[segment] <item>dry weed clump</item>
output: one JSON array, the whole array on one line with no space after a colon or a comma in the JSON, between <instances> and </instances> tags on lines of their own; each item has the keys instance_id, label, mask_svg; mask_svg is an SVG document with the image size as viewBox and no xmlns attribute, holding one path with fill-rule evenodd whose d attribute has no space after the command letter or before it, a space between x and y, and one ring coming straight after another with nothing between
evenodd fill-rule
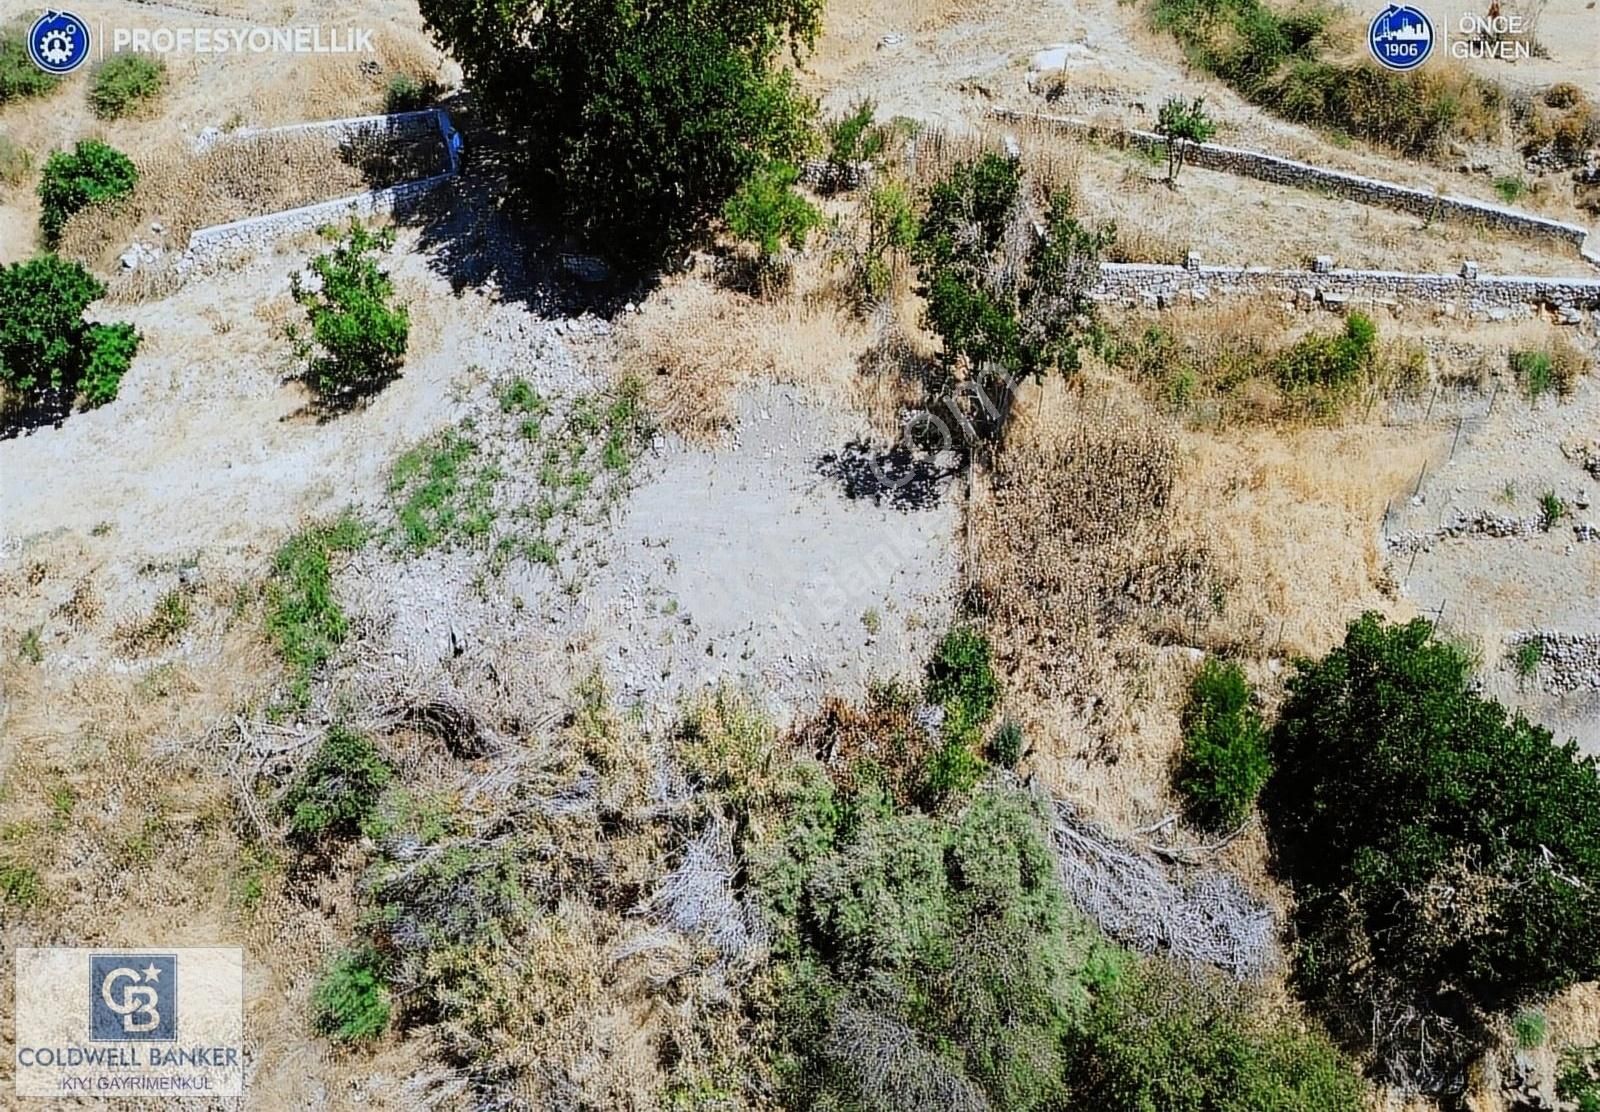
<instances>
[{"instance_id":1,"label":"dry weed clump","mask_svg":"<svg viewBox=\"0 0 1600 1112\"><path fill-rule=\"evenodd\" d=\"M94 268L109 269L133 241L154 242L181 253L194 230L326 200L418 176L441 165L442 145L436 142L392 144L379 136L338 146L318 135L291 133L224 138L200 154L171 144L135 158L141 176L131 195L119 201L82 210L68 222L62 236L61 253Z\"/></svg>"},{"instance_id":2,"label":"dry weed clump","mask_svg":"<svg viewBox=\"0 0 1600 1112\"><path fill-rule=\"evenodd\" d=\"M968 556L977 601L1010 664L1041 685L1066 679L1092 647L1130 623L1196 625L1213 612L1222 582L1199 539L1185 543L1170 535L1168 517L1180 465L1175 433L1153 413L1109 398L1083 405L1047 426L1037 421L1029 437L1014 437L997 459L989 491L975 490L971 514L974 545Z\"/></svg>"}]
</instances>

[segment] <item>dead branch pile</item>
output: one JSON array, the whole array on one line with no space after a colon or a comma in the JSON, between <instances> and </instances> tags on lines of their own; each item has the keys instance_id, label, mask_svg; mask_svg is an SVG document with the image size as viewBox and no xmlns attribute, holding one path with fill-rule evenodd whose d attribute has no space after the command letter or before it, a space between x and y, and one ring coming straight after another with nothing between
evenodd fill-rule
<instances>
[{"instance_id":1,"label":"dead branch pile","mask_svg":"<svg viewBox=\"0 0 1600 1112\"><path fill-rule=\"evenodd\" d=\"M919 1043L915 1032L899 1020L854 1003L840 1004L827 1036L825 1053L850 1071L869 1107L939 1109L945 1112L984 1112L992 1106L981 1089L951 1068L945 1058Z\"/></svg>"},{"instance_id":2,"label":"dead branch pile","mask_svg":"<svg viewBox=\"0 0 1600 1112\"><path fill-rule=\"evenodd\" d=\"M1166 867L1153 858L1126 847L1095 826L1078 818L1069 802L1054 801L1051 828L1061 882L1077 906L1109 936L1145 954L1163 953L1181 961L1218 967L1240 980L1259 975L1275 961L1274 924L1270 910L1253 900L1236 880L1220 872L1204 871L1185 881L1175 880Z\"/></svg>"},{"instance_id":3,"label":"dead branch pile","mask_svg":"<svg viewBox=\"0 0 1600 1112\"><path fill-rule=\"evenodd\" d=\"M733 887L736 865L730 832L724 822L714 818L699 835L687 842L678 866L664 877L639 910L662 925L709 944L729 963L744 964L763 955L767 945L766 930L757 913L738 898ZM646 939L635 940L634 952L650 948Z\"/></svg>"}]
</instances>

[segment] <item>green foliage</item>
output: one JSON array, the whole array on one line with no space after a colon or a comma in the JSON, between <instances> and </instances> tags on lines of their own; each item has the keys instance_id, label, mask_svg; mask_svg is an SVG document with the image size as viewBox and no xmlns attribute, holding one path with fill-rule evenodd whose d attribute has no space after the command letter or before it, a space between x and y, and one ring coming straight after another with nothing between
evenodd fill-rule
<instances>
[{"instance_id":1,"label":"green foliage","mask_svg":"<svg viewBox=\"0 0 1600 1112\"><path fill-rule=\"evenodd\" d=\"M8 904L20 907L28 907L38 902L43 893L43 886L36 869L0 859L0 904Z\"/></svg>"},{"instance_id":2,"label":"green foliage","mask_svg":"<svg viewBox=\"0 0 1600 1112\"><path fill-rule=\"evenodd\" d=\"M442 86L433 78L420 78L411 74L402 73L392 76L385 90L385 111L391 114L418 111L429 107L437 101L443 92Z\"/></svg>"},{"instance_id":3,"label":"green foliage","mask_svg":"<svg viewBox=\"0 0 1600 1112\"><path fill-rule=\"evenodd\" d=\"M315 987L312 998L313 1023L319 1032L339 1042L352 1043L366 1041L380 1036L389 1025L391 1009L382 956L371 946L361 945L339 955Z\"/></svg>"},{"instance_id":4,"label":"green foliage","mask_svg":"<svg viewBox=\"0 0 1600 1112\"><path fill-rule=\"evenodd\" d=\"M130 194L139 178L138 170L125 154L98 140L86 139L78 142L71 153L60 151L52 154L45 164L38 190L41 206L40 224L46 245L55 247L67 221L76 213L90 206L114 201Z\"/></svg>"},{"instance_id":5,"label":"green foliage","mask_svg":"<svg viewBox=\"0 0 1600 1112\"><path fill-rule=\"evenodd\" d=\"M1561 1054L1556 1090L1559 1099L1573 1104L1578 1112L1600 1112L1600 1045L1585 1047L1572 1047Z\"/></svg>"},{"instance_id":6,"label":"green foliage","mask_svg":"<svg viewBox=\"0 0 1600 1112\"><path fill-rule=\"evenodd\" d=\"M417 554L452 541L473 542L487 537L494 520L491 499L500 474L494 468L473 466L479 450L476 443L458 430L450 429L428 443L404 453L395 464L390 479L390 494L399 500L396 510L403 544Z\"/></svg>"},{"instance_id":7,"label":"green foliage","mask_svg":"<svg viewBox=\"0 0 1600 1112\"><path fill-rule=\"evenodd\" d=\"M140 54L116 54L96 67L92 74L88 96L91 108L97 117L104 120L118 119L144 106L161 93L169 77L163 61Z\"/></svg>"},{"instance_id":8,"label":"green foliage","mask_svg":"<svg viewBox=\"0 0 1600 1112\"><path fill-rule=\"evenodd\" d=\"M1522 198L1529 190L1529 186L1525 178L1519 175L1505 175L1496 178L1493 183L1493 188L1502 201L1508 204L1513 204Z\"/></svg>"},{"instance_id":9,"label":"green foliage","mask_svg":"<svg viewBox=\"0 0 1600 1112\"><path fill-rule=\"evenodd\" d=\"M1568 515L1570 511L1568 505L1552 490L1548 490L1541 494L1539 499L1540 515L1540 526L1542 530L1547 532Z\"/></svg>"},{"instance_id":10,"label":"green foliage","mask_svg":"<svg viewBox=\"0 0 1600 1112\"><path fill-rule=\"evenodd\" d=\"M998 766L1008 769L1015 769L1022 757L1025 746L1025 737L1021 725L1013 719L1007 717L996 730L990 741L989 750L990 759Z\"/></svg>"},{"instance_id":11,"label":"green foliage","mask_svg":"<svg viewBox=\"0 0 1600 1112\"><path fill-rule=\"evenodd\" d=\"M287 818L290 835L307 843L327 837L348 836L357 833L376 810L379 798L393 777L393 769L380 755L369 738L337 724L330 728L320 747L279 802L278 809Z\"/></svg>"},{"instance_id":12,"label":"green foliage","mask_svg":"<svg viewBox=\"0 0 1600 1112\"><path fill-rule=\"evenodd\" d=\"M45 254L26 262L0 267L0 384L27 404L38 404L52 398L67 401L81 389L86 405L101 405L115 397L119 380L128 367L139 345L139 335L129 324L88 324L81 315L90 303L104 294L104 287L79 264Z\"/></svg>"},{"instance_id":13,"label":"green foliage","mask_svg":"<svg viewBox=\"0 0 1600 1112\"><path fill-rule=\"evenodd\" d=\"M988 791L977 794L962 813L945 818L897 812L869 780L854 793L842 795L820 777L802 777L792 790L782 830L753 853L752 885L774 928L780 1073L791 1107L860 1107L949 1085L982 1091L1000 1108L1058 1107L1066 1096L1061 1042L1087 1008L1090 991L1109 980L1115 965L1091 933L1065 907L1040 817L1031 802L1020 796ZM887 1094L878 1089L871 1063L885 1054L906 1060L907 1071ZM911 1032L910 1048L894 1037L898 1030Z\"/></svg>"},{"instance_id":14,"label":"green foliage","mask_svg":"<svg viewBox=\"0 0 1600 1112\"><path fill-rule=\"evenodd\" d=\"M1112 227L1089 233L1074 218L1072 196L1063 192L1050 198L1044 237L1022 232L1026 255L1016 258L1018 238L1011 231L1026 214L1019 166L1012 160L991 152L974 161L961 163L928 190L914 254L921 271L926 325L942 340L940 360L948 390L965 367L982 411L973 415L973 426L988 437L1000 436L1017 382L1055 370L1073 374L1095 321L1088 292L1098 280L1098 260L1115 235Z\"/></svg>"},{"instance_id":15,"label":"green foliage","mask_svg":"<svg viewBox=\"0 0 1600 1112\"><path fill-rule=\"evenodd\" d=\"M287 541L276 555L267 590L266 626L271 639L290 672L291 701L301 707L308 701L311 678L344 639L349 624L332 591L332 562L335 555L356 550L366 541L366 528L355 518L347 515L331 523L310 528Z\"/></svg>"},{"instance_id":16,"label":"green foliage","mask_svg":"<svg viewBox=\"0 0 1600 1112\"><path fill-rule=\"evenodd\" d=\"M116 398L122 378L130 366L142 338L133 326L124 322L106 325L100 324L91 325L88 331L89 357L80 384L85 406L92 408L108 403Z\"/></svg>"},{"instance_id":17,"label":"green foliage","mask_svg":"<svg viewBox=\"0 0 1600 1112\"><path fill-rule=\"evenodd\" d=\"M423 0L422 13L437 41L462 63L468 84L514 137L530 172L524 175L529 198L552 208L576 234L624 261L648 265L699 232L750 175L771 161L793 161L810 145L810 109L775 56L786 41L797 54L813 41L819 29L822 0L696 0L660 5L615 4L608 0L578 0L558 5L536 5L528 1L464 5L451 0Z\"/></svg>"},{"instance_id":18,"label":"green foliage","mask_svg":"<svg viewBox=\"0 0 1600 1112\"><path fill-rule=\"evenodd\" d=\"M1157 131L1166 139L1168 162L1168 182L1174 186L1185 162L1188 143L1205 143L1215 134L1216 126L1206 111L1203 96L1187 100L1180 97L1169 97L1159 108Z\"/></svg>"},{"instance_id":19,"label":"green foliage","mask_svg":"<svg viewBox=\"0 0 1600 1112\"><path fill-rule=\"evenodd\" d=\"M966 725L981 725L992 716L999 699L999 684L993 670L991 647L987 637L974 626L958 625L949 630L936 649L927 669L926 697L929 703L952 709L955 717Z\"/></svg>"},{"instance_id":20,"label":"green foliage","mask_svg":"<svg viewBox=\"0 0 1600 1112\"><path fill-rule=\"evenodd\" d=\"M30 664L37 665L42 663L44 656L42 641L42 629L38 626L26 628L19 637L17 651L19 658Z\"/></svg>"},{"instance_id":21,"label":"green foliage","mask_svg":"<svg viewBox=\"0 0 1600 1112\"><path fill-rule=\"evenodd\" d=\"M1262 723L1252 703L1250 687L1239 664L1208 657L1192 680L1183 716L1184 745L1175 782L1192 820L1204 827L1217 831L1235 828L1246 818L1271 770Z\"/></svg>"},{"instance_id":22,"label":"green foliage","mask_svg":"<svg viewBox=\"0 0 1600 1112\"><path fill-rule=\"evenodd\" d=\"M1543 643L1536 638L1517 644L1510 657L1513 670L1518 677L1525 680L1533 676L1542 662L1544 654Z\"/></svg>"},{"instance_id":23,"label":"green foliage","mask_svg":"<svg viewBox=\"0 0 1600 1112\"><path fill-rule=\"evenodd\" d=\"M1343 333L1336 336L1321 334L1308 335L1283 353L1277 362L1276 373L1280 387L1290 392L1315 392L1321 395L1339 397L1372 373L1375 359L1376 326L1371 318L1360 312L1353 312L1347 317Z\"/></svg>"},{"instance_id":24,"label":"green foliage","mask_svg":"<svg viewBox=\"0 0 1600 1112\"><path fill-rule=\"evenodd\" d=\"M732 233L738 238L755 245L762 270L770 271L783 247L802 249L809 234L821 221L821 213L793 189L799 174L791 164L774 163L760 169L744 182L724 206L723 215Z\"/></svg>"},{"instance_id":25,"label":"green foliage","mask_svg":"<svg viewBox=\"0 0 1600 1112\"><path fill-rule=\"evenodd\" d=\"M1578 377L1583 373L1586 360L1571 344L1556 344L1544 349L1526 349L1514 351L1510 354L1509 363L1513 376L1522 388L1530 403L1553 391L1561 397L1566 397L1575 389Z\"/></svg>"},{"instance_id":26,"label":"green foliage","mask_svg":"<svg viewBox=\"0 0 1600 1112\"><path fill-rule=\"evenodd\" d=\"M1512 1031L1518 1048L1527 1051L1537 1050L1546 1042L1548 1025L1546 1018L1541 1012L1529 1010L1518 1013L1512 1020Z\"/></svg>"},{"instance_id":27,"label":"green foliage","mask_svg":"<svg viewBox=\"0 0 1600 1112\"><path fill-rule=\"evenodd\" d=\"M28 56L26 40L29 25L28 21L20 21L0 31L0 107L12 101L47 95L60 85L60 77L43 72Z\"/></svg>"},{"instance_id":28,"label":"green foliage","mask_svg":"<svg viewBox=\"0 0 1600 1112\"><path fill-rule=\"evenodd\" d=\"M1426 622L1392 626L1370 613L1350 625L1344 643L1318 662L1301 662L1272 737L1274 772L1261 801L1280 867L1296 889L1300 981L1358 1029L1370 1004L1392 997L1433 1001L1448 992L1490 1013L1600 975L1600 781L1594 760L1553 742L1549 732L1474 692L1470 660L1458 649L1435 640Z\"/></svg>"},{"instance_id":29,"label":"green foliage","mask_svg":"<svg viewBox=\"0 0 1600 1112\"><path fill-rule=\"evenodd\" d=\"M888 133L874 125L876 106L870 98L862 98L844 115L827 123L824 129L828 147L829 180L839 185L849 180L858 163L874 161L883 153Z\"/></svg>"},{"instance_id":30,"label":"green foliage","mask_svg":"<svg viewBox=\"0 0 1600 1112\"><path fill-rule=\"evenodd\" d=\"M291 296L307 313L311 330L307 338L291 327L289 334L299 358L306 362L306 378L324 398L342 403L373 391L397 377L408 347L409 317L405 306L394 303L394 286L387 272L381 269L373 257L394 245L393 230L374 232L353 220L342 240L338 240L333 249L312 259L309 269L318 281L309 285L299 272L291 276ZM332 228L323 230L327 238L338 239Z\"/></svg>"},{"instance_id":31,"label":"green foliage","mask_svg":"<svg viewBox=\"0 0 1600 1112\"><path fill-rule=\"evenodd\" d=\"M1291 1021L1270 1022L1263 1017L1261 1005L1218 977L1148 962L1127 973L1098 995L1087 1022L1069 1038L1066 1054L1075 1107L1150 1112L1360 1112L1365 1106L1365 1087L1359 1075L1322 1034L1297 1031Z\"/></svg>"}]
</instances>

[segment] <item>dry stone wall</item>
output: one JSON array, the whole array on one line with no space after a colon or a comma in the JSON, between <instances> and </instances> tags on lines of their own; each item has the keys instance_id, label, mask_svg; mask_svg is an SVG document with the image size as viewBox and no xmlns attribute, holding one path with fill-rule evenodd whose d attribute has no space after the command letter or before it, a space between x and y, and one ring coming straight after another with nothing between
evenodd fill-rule
<instances>
[{"instance_id":1,"label":"dry stone wall","mask_svg":"<svg viewBox=\"0 0 1600 1112\"><path fill-rule=\"evenodd\" d=\"M1480 275L1469 262L1458 275L1322 268L1311 270L1197 265L1103 264L1096 297L1159 306L1186 299L1202 301L1215 294L1271 294L1336 308L1348 301L1421 302L1450 306L1463 314L1488 314L1530 306L1553 306L1574 324L1583 310L1600 308L1600 278Z\"/></svg>"},{"instance_id":2,"label":"dry stone wall","mask_svg":"<svg viewBox=\"0 0 1600 1112\"><path fill-rule=\"evenodd\" d=\"M426 137L435 131L442 136L450 165L445 172L430 177L267 215L201 229L192 234L180 267L185 270L211 268L229 257L266 250L280 238L312 231L351 219L390 215L418 201L458 176L460 140L448 115L442 108L390 115L369 116L286 126L247 134L306 132L324 134L334 143L387 137L398 139Z\"/></svg>"},{"instance_id":3,"label":"dry stone wall","mask_svg":"<svg viewBox=\"0 0 1600 1112\"><path fill-rule=\"evenodd\" d=\"M1583 250L1588 228L1490 202L1429 191L1323 167L1275 155L1211 143L1189 143L1186 158L1188 164L1283 185L1315 190L1367 204L1390 208L1428 218L1465 221L1532 238L1555 239ZM1166 139L1159 134L1135 129L1106 129L1081 119L1043 114L1025 114L1001 110L996 115L1011 119L1032 119L1081 136L1124 143L1135 148L1166 152Z\"/></svg>"}]
</instances>

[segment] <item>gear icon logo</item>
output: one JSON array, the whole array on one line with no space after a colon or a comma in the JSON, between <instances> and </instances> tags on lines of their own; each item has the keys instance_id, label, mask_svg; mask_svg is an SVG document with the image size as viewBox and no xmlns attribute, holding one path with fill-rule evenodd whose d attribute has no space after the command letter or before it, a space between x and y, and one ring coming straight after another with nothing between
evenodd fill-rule
<instances>
[{"instance_id":1,"label":"gear icon logo","mask_svg":"<svg viewBox=\"0 0 1600 1112\"><path fill-rule=\"evenodd\" d=\"M53 9L47 11L32 25L27 39L29 56L36 66L48 73L60 75L72 72L88 60L90 52L90 36L87 23L72 13Z\"/></svg>"}]
</instances>

